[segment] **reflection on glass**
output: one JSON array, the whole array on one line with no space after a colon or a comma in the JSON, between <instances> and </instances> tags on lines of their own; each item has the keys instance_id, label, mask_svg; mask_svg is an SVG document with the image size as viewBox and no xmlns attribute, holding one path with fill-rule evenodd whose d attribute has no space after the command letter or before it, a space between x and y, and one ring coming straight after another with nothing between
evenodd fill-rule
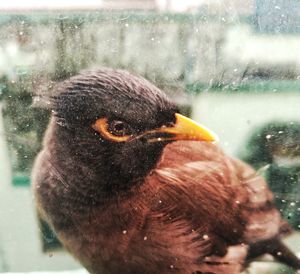
<instances>
[{"instance_id":1,"label":"reflection on glass","mask_svg":"<svg viewBox=\"0 0 300 274\"><path fill-rule=\"evenodd\" d=\"M1 217L0 232L0 272L77 269L79 265L63 251L55 251L58 241L46 225L40 222L32 205L32 197L30 193L30 175L34 159L41 147L42 140L49 118L49 98L59 82L83 70L101 67L123 68L145 77L167 92L180 106L184 113L206 124L219 135L223 148L230 154L241 157L257 169L269 165L264 174L275 196L275 203L287 221L298 231L300 223L299 210L299 163L300 71L299 0L195 1L160 0L156 1L113 1L103 0L96 3L92 1L79 1L71 4L65 0L58 4L29 2L25 4L9 1L0 5L0 184ZM300 232L290 240L292 246L299 252ZM263 270L252 270L259 274Z\"/></svg>"}]
</instances>

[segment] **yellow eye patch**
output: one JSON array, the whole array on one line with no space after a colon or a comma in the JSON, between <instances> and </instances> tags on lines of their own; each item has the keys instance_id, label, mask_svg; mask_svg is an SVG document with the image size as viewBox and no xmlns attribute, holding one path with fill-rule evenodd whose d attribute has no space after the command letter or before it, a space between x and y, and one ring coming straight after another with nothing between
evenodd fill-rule
<instances>
[{"instance_id":1,"label":"yellow eye patch","mask_svg":"<svg viewBox=\"0 0 300 274\"><path fill-rule=\"evenodd\" d=\"M101 118L97 120L96 121L92 126L93 130L94 129L104 137L105 139L116 142L124 142L130 139L131 135L119 136L113 134L109 129L108 119L106 118Z\"/></svg>"}]
</instances>

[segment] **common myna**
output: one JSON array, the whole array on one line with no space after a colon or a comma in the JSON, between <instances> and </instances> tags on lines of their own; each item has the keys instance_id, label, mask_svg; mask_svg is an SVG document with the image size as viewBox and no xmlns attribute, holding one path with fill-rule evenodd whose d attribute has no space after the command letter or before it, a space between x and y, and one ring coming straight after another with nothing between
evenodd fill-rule
<instances>
[{"instance_id":1,"label":"common myna","mask_svg":"<svg viewBox=\"0 0 300 274\"><path fill-rule=\"evenodd\" d=\"M170 101L162 91L144 79L121 70L103 69L83 73L63 82L51 98L52 116L45 137L43 149L37 158L33 173L33 186L38 212L53 228L66 249L70 251L89 272L97 274L116 273L185 273L240 273L249 259L269 252L279 260L295 268L300 268L300 261L281 242L279 237L283 221L273 203L273 197L262 177L258 176L252 168L240 161L225 155L215 142L217 138L211 131L180 114L176 105Z\"/></svg>"}]
</instances>

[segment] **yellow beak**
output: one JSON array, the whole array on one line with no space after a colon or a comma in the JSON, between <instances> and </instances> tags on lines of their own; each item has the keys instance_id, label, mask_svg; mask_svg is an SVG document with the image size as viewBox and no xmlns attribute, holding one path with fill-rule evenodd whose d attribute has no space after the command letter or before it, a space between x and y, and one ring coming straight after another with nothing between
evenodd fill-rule
<instances>
[{"instance_id":1,"label":"yellow beak","mask_svg":"<svg viewBox=\"0 0 300 274\"><path fill-rule=\"evenodd\" d=\"M171 139L176 140L193 140L198 141L217 142L219 139L217 135L213 132L204 126L199 124L196 122L180 114L176 113L175 115L176 119L176 122L174 126L168 127L164 126L156 130L156 132L167 133L175 135L175 137Z\"/></svg>"}]
</instances>

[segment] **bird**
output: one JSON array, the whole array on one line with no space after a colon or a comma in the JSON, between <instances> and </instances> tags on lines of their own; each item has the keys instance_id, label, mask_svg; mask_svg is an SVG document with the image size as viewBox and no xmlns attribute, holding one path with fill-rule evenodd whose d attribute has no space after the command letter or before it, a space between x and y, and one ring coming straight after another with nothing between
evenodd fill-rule
<instances>
[{"instance_id":1,"label":"bird","mask_svg":"<svg viewBox=\"0 0 300 274\"><path fill-rule=\"evenodd\" d=\"M34 197L38 214L52 227L65 248L91 273L98 274L125 273L178 273L182 274L241 273L251 259L266 253L273 255L276 259L296 269L300 268L300 261L281 241L281 232L286 224L273 204L273 196L264 179L246 163L225 154L218 144L218 137L213 131L181 114L177 105L170 100L164 92L145 79L124 70L102 68L83 72L60 83L50 98L51 118L44 137L43 146L35 161L32 176Z\"/></svg>"}]
</instances>

